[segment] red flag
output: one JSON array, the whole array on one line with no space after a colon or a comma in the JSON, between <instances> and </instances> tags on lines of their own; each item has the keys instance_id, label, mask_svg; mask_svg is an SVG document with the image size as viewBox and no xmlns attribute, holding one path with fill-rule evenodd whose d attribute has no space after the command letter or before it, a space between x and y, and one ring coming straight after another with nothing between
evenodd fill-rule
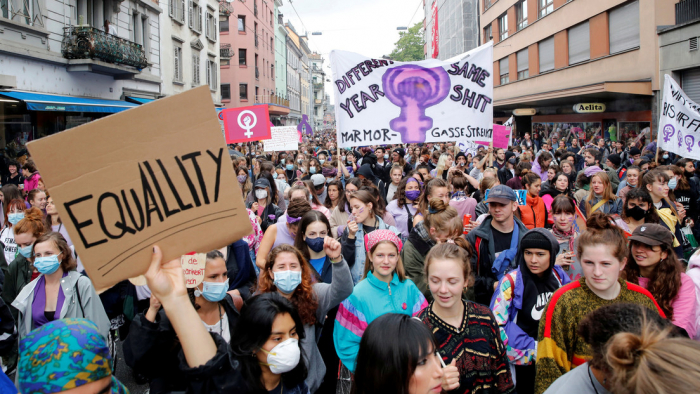
<instances>
[{"instance_id":1,"label":"red flag","mask_svg":"<svg viewBox=\"0 0 700 394\"><path fill-rule=\"evenodd\" d=\"M437 58L439 54L439 38L438 17L438 13L437 0L434 0L433 5L432 3L433 21L432 31L433 35L432 46L433 50L432 54L432 58Z\"/></svg>"}]
</instances>

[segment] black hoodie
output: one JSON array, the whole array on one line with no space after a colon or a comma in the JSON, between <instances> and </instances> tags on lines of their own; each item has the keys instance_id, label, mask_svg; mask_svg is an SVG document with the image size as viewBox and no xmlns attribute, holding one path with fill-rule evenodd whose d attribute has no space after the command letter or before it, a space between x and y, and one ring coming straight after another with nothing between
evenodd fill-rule
<instances>
[{"instance_id":1,"label":"black hoodie","mask_svg":"<svg viewBox=\"0 0 700 394\"><path fill-rule=\"evenodd\" d=\"M523 288L522 299L522 307L517 319L517 325L532 338L537 338L539 321L551 296L562 284L558 276L553 271L557 255L559 251L559 243L555 237L547 230L543 228L534 228L526 233L521 239L519 248L515 260L520 270ZM524 257L525 245L528 239L536 234L540 234L550 241L551 247L549 250L550 254L550 264L548 268L541 277L531 273L525 261Z\"/></svg>"}]
</instances>

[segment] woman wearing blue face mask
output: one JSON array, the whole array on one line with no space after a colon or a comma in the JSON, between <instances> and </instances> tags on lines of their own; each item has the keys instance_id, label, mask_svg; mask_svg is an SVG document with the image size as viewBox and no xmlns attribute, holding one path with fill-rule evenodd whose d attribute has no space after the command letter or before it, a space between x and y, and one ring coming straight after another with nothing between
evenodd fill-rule
<instances>
[{"instance_id":1,"label":"woman wearing blue face mask","mask_svg":"<svg viewBox=\"0 0 700 394\"><path fill-rule=\"evenodd\" d=\"M153 393L177 391L185 391L188 378L179 373L179 353L182 348L168 317L156 297L152 295L149 309L135 317L131 325L130 332L124 343L125 362L137 372L151 379L150 389ZM227 343L231 342L240 315L239 311L244 301L238 296L233 297L227 293L229 289L229 281L226 264L223 254L217 250L207 252L204 279L198 286L187 290L190 300L206 330L221 337Z\"/></svg>"},{"instance_id":2,"label":"woman wearing blue face mask","mask_svg":"<svg viewBox=\"0 0 700 394\"><path fill-rule=\"evenodd\" d=\"M17 254L17 247L14 238L13 226L19 222L20 220L24 218L24 211L26 208L24 200L18 199L12 199L6 204L4 213L5 217L4 225L0 233L0 240L4 245L4 256L7 263L13 261Z\"/></svg>"},{"instance_id":3,"label":"woman wearing blue face mask","mask_svg":"<svg viewBox=\"0 0 700 394\"><path fill-rule=\"evenodd\" d=\"M59 233L50 232L42 235L34 242L31 261L34 268L38 271L39 275L22 289L12 303L13 307L19 311L17 323L20 340L31 331L47 323L58 319L71 318L85 318L95 323L104 338L108 338L110 323L101 301L89 279L75 271L77 264L66 241Z\"/></svg>"},{"instance_id":4,"label":"woman wearing blue face mask","mask_svg":"<svg viewBox=\"0 0 700 394\"><path fill-rule=\"evenodd\" d=\"M277 292L291 301L297 309L304 324L305 338L301 340L302 348L306 356L309 373L306 382L311 392L316 392L324 378L327 369L335 369L338 365L326 365L320 351L316 340L318 336L316 331L317 323L324 324L328 312L337 306L352 293L353 284L349 268L341 253L341 246L338 241L326 235L323 239L322 249L331 263L329 269L332 273L332 279L331 283L314 282L311 267L299 250L292 246L284 244L274 248L259 275L258 293ZM299 230L297 237L301 234Z\"/></svg>"}]
</instances>

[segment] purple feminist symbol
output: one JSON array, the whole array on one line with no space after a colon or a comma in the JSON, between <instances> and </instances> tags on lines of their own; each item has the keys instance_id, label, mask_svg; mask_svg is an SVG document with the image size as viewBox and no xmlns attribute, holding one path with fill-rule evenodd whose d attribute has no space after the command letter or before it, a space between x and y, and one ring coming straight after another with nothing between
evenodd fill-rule
<instances>
[{"instance_id":1,"label":"purple feminist symbol","mask_svg":"<svg viewBox=\"0 0 700 394\"><path fill-rule=\"evenodd\" d=\"M688 152L691 152L693 144L694 144L694 137L691 135L686 135L685 138L685 143L687 147Z\"/></svg>"},{"instance_id":2,"label":"purple feminist symbol","mask_svg":"<svg viewBox=\"0 0 700 394\"><path fill-rule=\"evenodd\" d=\"M401 108L400 116L390 121L390 128L402 134L402 143L415 143L424 142L426 138L425 132L433 126L433 119L425 115L425 109L441 102L447 97L450 87L450 79L447 73L442 67L426 68L415 65L406 64L387 70L382 79L383 90L386 96L392 103Z\"/></svg>"},{"instance_id":3,"label":"purple feminist symbol","mask_svg":"<svg viewBox=\"0 0 700 394\"><path fill-rule=\"evenodd\" d=\"M683 135L681 131L679 129L677 134L678 142L678 146L679 148L682 147L683 139Z\"/></svg>"},{"instance_id":4,"label":"purple feminist symbol","mask_svg":"<svg viewBox=\"0 0 700 394\"><path fill-rule=\"evenodd\" d=\"M308 115L303 114L305 115L302 115L302 121L298 124L297 129L297 131L301 134L299 135L304 134L311 135L313 131L312 127L311 126L308 122Z\"/></svg>"},{"instance_id":5,"label":"purple feminist symbol","mask_svg":"<svg viewBox=\"0 0 700 394\"><path fill-rule=\"evenodd\" d=\"M666 124L663 129L664 139L665 142L669 142L670 138L672 137L675 132L675 131L674 127L670 124Z\"/></svg>"}]
</instances>

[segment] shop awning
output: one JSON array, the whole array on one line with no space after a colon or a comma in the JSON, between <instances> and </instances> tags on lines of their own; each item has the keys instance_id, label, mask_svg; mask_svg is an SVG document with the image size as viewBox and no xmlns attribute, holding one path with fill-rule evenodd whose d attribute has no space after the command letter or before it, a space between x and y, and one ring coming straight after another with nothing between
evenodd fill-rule
<instances>
[{"instance_id":1,"label":"shop awning","mask_svg":"<svg viewBox=\"0 0 700 394\"><path fill-rule=\"evenodd\" d=\"M20 100L26 103L28 110L39 111L81 112L106 113L117 113L138 106L137 104L115 100L91 99L74 97L26 92L16 91L7 91L5 92L0 92L0 95Z\"/></svg>"},{"instance_id":2,"label":"shop awning","mask_svg":"<svg viewBox=\"0 0 700 394\"><path fill-rule=\"evenodd\" d=\"M146 104L151 102L155 100L151 99L141 98L138 97L126 96L126 99L130 102L132 102L138 104Z\"/></svg>"}]
</instances>

